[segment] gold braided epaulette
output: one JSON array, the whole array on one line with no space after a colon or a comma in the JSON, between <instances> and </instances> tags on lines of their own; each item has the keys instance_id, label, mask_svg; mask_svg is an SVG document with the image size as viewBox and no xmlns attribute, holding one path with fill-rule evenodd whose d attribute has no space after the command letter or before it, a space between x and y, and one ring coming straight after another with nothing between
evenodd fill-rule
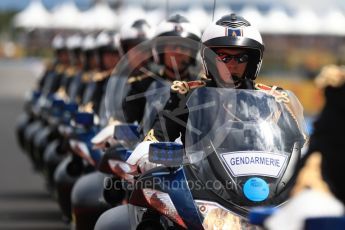
<instances>
[{"instance_id":1,"label":"gold braided epaulette","mask_svg":"<svg viewBox=\"0 0 345 230\"><path fill-rule=\"evenodd\" d=\"M74 77L76 74L76 68L74 67L68 67L65 72L66 76L69 77Z\"/></svg>"},{"instance_id":2,"label":"gold braided epaulette","mask_svg":"<svg viewBox=\"0 0 345 230\"><path fill-rule=\"evenodd\" d=\"M82 78L82 82L87 83L91 81L92 79L92 74L89 72L85 72L84 74L83 72Z\"/></svg>"},{"instance_id":3,"label":"gold braided epaulette","mask_svg":"<svg viewBox=\"0 0 345 230\"><path fill-rule=\"evenodd\" d=\"M61 74L64 73L65 69L65 68L62 64L58 64L57 66L56 64L55 70L57 74Z\"/></svg>"},{"instance_id":4,"label":"gold braided epaulette","mask_svg":"<svg viewBox=\"0 0 345 230\"><path fill-rule=\"evenodd\" d=\"M59 97L62 99L67 100L68 98L68 94L67 96L66 90L64 86L61 86L57 91L58 98Z\"/></svg>"},{"instance_id":5,"label":"gold braided epaulette","mask_svg":"<svg viewBox=\"0 0 345 230\"><path fill-rule=\"evenodd\" d=\"M94 112L93 107L94 109L94 104L91 102L89 102L84 105L80 106L80 111L83 112L92 113Z\"/></svg>"},{"instance_id":6,"label":"gold braided epaulette","mask_svg":"<svg viewBox=\"0 0 345 230\"><path fill-rule=\"evenodd\" d=\"M144 139L144 141L147 141L158 142L157 138L154 136L154 131L152 128L147 134Z\"/></svg>"},{"instance_id":7,"label":"gold braided epaulette","mask_svg":"<svg viewBox=\"0 0 345 230\"><path fill-rule=\"evenodd\" d=\"M185 94L189 92L189 91L193 89L202 87L206 86L206 82L201 80L198 80L194 81L188 81L190 82L184 81L174 81L171 87L171 90L180 94Z\"/></svg>"},{"instance_id":8,"label":"gold braided epaulette","mask_svg":"<svg viewBox=\"0 0 345 230\"><path fill-rule=\"evenodd\" d=\"M326 88L327 86L336 87L340 87L345 84L345 66L328 65L324 67L323 67L319 74L317 76L315 80L315 84L320 88Z\"/></svg>"},{"instance_id":9,"label":"gold braided epaulette","mask_svg":"<svg viewBox=\"0 0 345 230\"><path fill-rule=\"evenodd\" d=\"M255 85L255 89L260 90L268 94L273 96L275 98L276 102L280 103L282 102L284 106L290 114L296 123L297 127L301 130L303 130L303 129L297 119L296 116L294 109L290 102L291 102L287 93L288 92L286 92L282 90L277 90L278 87L276 86L268 86L260 83L256 83ZM308 139L307 135L304 133L302 133L303 136L305 141L309 140Z\"/></svg>"},{"instance_id":10,"label":"gold braided epaulette","mask_svg":"<svg viewBox=\"0 0 345 230\"><path fill-rule=\"evenodd\" d=\"M95 82L103 81L105 79L109 77L110 77L111 73L111 71L104 71L102 72L96 72L93 76L92 80Z\"/></svg>"},{"instance_id":11,"label":"gold braided epaulette","mask_svg":"<svg viewBox=\"0 0 345 230\"><path fill-rule=\"evenodd\" d=\"M151 74L144 74L142 75L129 77L127 81L128 84L133 84L131 83L139 82L149 77L154 76Z\"/></svg>"},{"instance_id":12,"label":"gold braided epaulette","mask_svg":"<svg viewBox=\"0 0 345 230\"><path fill-rule=\"evenodd\" d=\"M273 96L277 102L280 102L289 103L290 101L287 93L283 91L277 90L279 88L276 86L269 86L264 84L258 83L255 84L255 89L262 91Z\"/></svg>"},{"instance_id":13,"label":"gold braided epaulette","mask_svg":"<svg viewBox=\"0 0 345 230\"><path fill-rule=\"evenodd\" d=\"M321 169L322 158L322 154L319 152L313 152L309 157L306 162L303 168L300 170L296 180L296 182L293 189L291 193L293 196L306 189L313 189L317 191L324 192L331 195L331 191L328 185L324 179L323 180Z\"/></svg>"}]
</instances>

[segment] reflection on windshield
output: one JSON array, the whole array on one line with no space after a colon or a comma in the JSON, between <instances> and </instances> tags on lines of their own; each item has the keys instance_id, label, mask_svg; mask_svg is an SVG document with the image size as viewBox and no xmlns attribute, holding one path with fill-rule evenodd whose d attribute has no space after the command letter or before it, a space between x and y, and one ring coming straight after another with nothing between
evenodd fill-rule
<instances>
[{"instance_id":1,"label":"reflection on windshield","mask_svg":"<svg viewBox=\"0 0 345 230\"><path fill-rule=\"evenodd\" d=\"M129 90L129 84L127 84L127 76L117 76L113 75L109 80L107 87L106 94L105 103L107 114L108 119L111 118L120 121L125 121L124 115L122 109L122 102L126 95Z\"/></svg>"},{"instance_id":2,"label":"reflection on windshield","mask_svg":"<svg viewBox=\"0 0 345 230\"><path fill-rule=\"evenodd\" d=\"M145 93L146 101L144 116L142 122L143 129L143 133L148 133L151 128L153 124L154 120L159 112L163 109L167 102L170 96L170 89L171 83L167 81L154 81Z\"/></svg>"},{"instance_id":3,"label":"reflection on windshield","mask_svg":"<svg viewBox=\"0 0 345 230\"><path fill-rule=\"evenodd\" d=\"M186 152L192 161L199 160L205 157L212 152L212 148L209 153L205 150L211 145L218 152L251 151L264 151L288 154L292 149L296 141L304 142L303 135L305 131L299 128L304 126L296 121L303 121L303 118L291 113L291 104L298 105L298 103L292 102L288 105L284 102L277 102L275 97L264 92L249 90L242 90L211 88L202 88L194 91L188 102L189 115L188 126L186 132ZM291 95L289 100L294 101L295 97ZM301 108L296 107L293 111L299 111ZM198 156L193 156L194 153L198 153ZM200 153L205 154L200 158Z\"/></svg>"}]
</instances>

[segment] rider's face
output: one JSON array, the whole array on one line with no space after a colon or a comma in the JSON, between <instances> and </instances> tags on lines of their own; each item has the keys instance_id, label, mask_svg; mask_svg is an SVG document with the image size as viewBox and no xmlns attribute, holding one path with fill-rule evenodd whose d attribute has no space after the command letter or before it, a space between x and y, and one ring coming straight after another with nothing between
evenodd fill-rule
<instances>
[{"instance_id":1,"label":"rider's face","mask_svg":"<svg viewBox=\"0 0 345 230\"><path fill-rule=\"evenodd\" d=\"M137 47L129 50L126 55L127 55L128 59L129 65L134 68L139 68L144 66L149 62L150 56L150 52L141 49Z\"/></svg>"},{"instance_id":2,"label":"rider's face","mask_svg":"<svg viewBox=\"0 0 345 230\"><path fill-rule=\"evenodd\" d=\"M214 50L217 56L216 59L216 64L221 80L226 83L230 83L233 82L232 77L233 76L235 76L239 78L242 78L246 69L248 60L248 57L243 49L239 49L219 48Z\"/></svg>"},{"instance_id":3,"label":"rider's face","mask_svg":"<svg viewBox=\"0 0 345 230\"><path fill-rule=\"evenodd\" d=\"M63 65L68 65L69 63L69 54L67 50L61 50L57 52L57 57L60 63L65 64Z\"/></svg>"},{"instance_id":4,"label":"rider's face","mask_svg":"<svg viewBox=\"0 0 345 230\"><path fill-rule=\"evenodd\" d=\"M178 72L183 71L187 68L190 63L190 59L192 54L192 52L189 48L177 45L172 44L170 45L166 45L164 48L164 60L165 66L171 69L178 71Z\"/></svg>"},{"instance_id":5,"label":"rider's face","mask_svg":"<svg viewBox=\"0 0 345 230\"><path fill-rule=\"evenodd\" d=\"M114 68L120 59L118 52L106 52L101 56L103 65L104 63L104 67L106 70L110 70Z\"/></svg>"}]
</instances>

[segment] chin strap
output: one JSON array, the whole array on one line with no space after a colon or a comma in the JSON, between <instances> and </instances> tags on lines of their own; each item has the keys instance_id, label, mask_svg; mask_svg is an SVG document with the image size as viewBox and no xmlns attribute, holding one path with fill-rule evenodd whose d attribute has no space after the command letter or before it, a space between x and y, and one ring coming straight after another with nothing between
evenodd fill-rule
<instances>
[{"instance_id":1,"label":"chin strap","mask_svg":"<svg viewBox=\"0 0 345 230\"><path fill-rule=\"evenodd\" d=\"M240 88L245 89L252 89L253 91L254 87L254 82L250 79L245 78L245 80L244 78L241 82L241 84Z\"/></svg>"},{"instance_id":2,"label":"chin strap","mask_svg":"<svg viewBox=\"0 0 345 230\"><path fill-rule=\"evenodd\" d=\"M233 79L235 84L235 88L240 89L253 89L251 90L255 89L254 85L254 81L250 79L246 78L243 78L243 79L239 77L235 76L233 76Z\"/></svg>"}]
</instances>

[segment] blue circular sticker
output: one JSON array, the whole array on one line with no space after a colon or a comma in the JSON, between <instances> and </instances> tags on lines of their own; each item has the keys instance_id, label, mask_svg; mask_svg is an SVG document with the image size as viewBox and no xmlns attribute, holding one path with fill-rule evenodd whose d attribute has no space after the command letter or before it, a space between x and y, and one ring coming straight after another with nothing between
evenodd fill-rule
<instances>
[{"instance_id":1,"label":"blue circular sticker","mask_svg":"<svg viewBox=\"0 0 345 230\"><path fill-rule=\"evenodd\" d=\"M268 197L269 193L269 186L266 181L263 180L263 179L256 177L252 177L254 178L251 178L245 182L243 189L244 194L249 200L257 202L265 200Z\"/></svg>"}]
</instances>

